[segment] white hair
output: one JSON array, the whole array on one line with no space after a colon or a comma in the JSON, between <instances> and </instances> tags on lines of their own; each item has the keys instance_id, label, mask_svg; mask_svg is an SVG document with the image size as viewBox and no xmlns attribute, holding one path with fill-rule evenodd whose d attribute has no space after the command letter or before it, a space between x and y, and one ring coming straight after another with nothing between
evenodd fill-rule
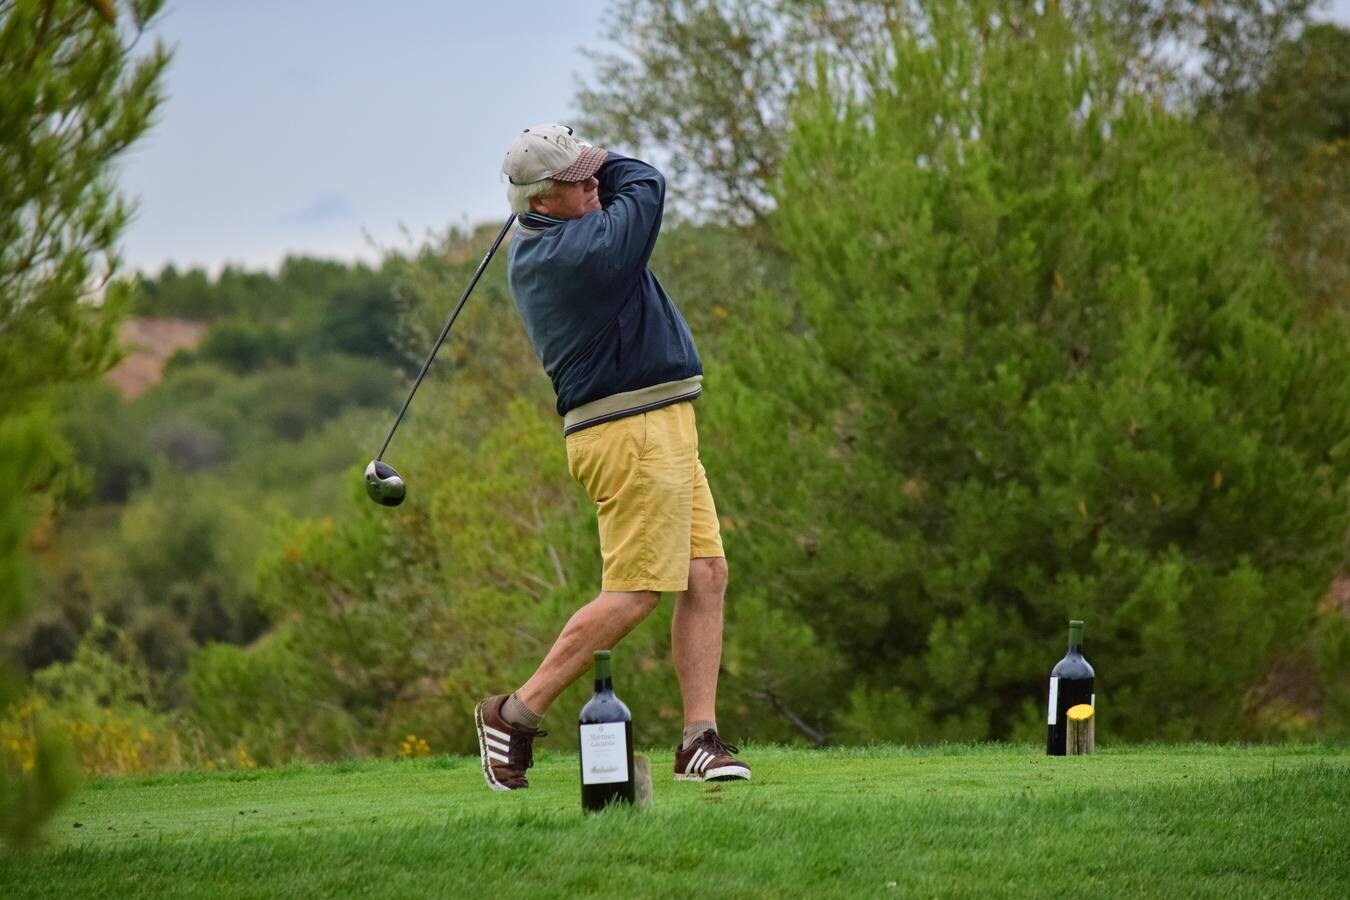
<instances>
[{"instance_id":1,"label":"white hair","mask_svg":"<svg viewBox=\"0 0 1350 900\"><path fill-rule=\"evenodd\" d=\"M508 183L507 197L510 208L513 213L520 214L529 212L532 208L530 202L531 198L546 196L555 188L557 182L548 178L520 185Z\"/></svg>"}]
</instances>

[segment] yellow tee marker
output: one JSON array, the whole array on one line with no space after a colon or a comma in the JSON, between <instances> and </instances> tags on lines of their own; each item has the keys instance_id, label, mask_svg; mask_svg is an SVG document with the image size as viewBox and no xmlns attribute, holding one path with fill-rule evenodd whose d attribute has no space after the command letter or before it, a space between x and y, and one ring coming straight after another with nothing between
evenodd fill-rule
<instances>
[{"instance_id":1,"label":"yellow tee marker","mask_svg":"<svg viewBox=\"0 0 1350 900\"><path fill-rule=\"evenodd\" d=\"M1066 755L1090 755L1095 749L1095 710L1090 704L1078 704L1068 709L1066 715L1067 720Z\"/></svg>"}]
</instances>

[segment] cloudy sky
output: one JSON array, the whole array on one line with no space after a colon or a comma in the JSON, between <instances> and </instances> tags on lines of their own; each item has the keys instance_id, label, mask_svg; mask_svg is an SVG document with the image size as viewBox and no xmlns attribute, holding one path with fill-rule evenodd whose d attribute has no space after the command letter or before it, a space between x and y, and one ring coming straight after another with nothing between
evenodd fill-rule
<instances>
[{"instance_id":1,"label":"cloudy sky","mask_svg":"<svg viewBox=\"0 0 1350 900\"><path fill-rule=\"evenodd\" d=\"M271 267L290 251L346 258L377 258L366 235L382 246L402 246L430 231L502 217L506 210L499 175L500 159L515 132L533 123L572 119L578 78L589 78L592 66L580 48L603 48L601 22L610 0L516 0L500 4L474 0L386 0L380 4L352 0L173 0L154 33L177 50L165 80L168 98L155 128L133 148L123 167L122 186L139 201L139 213L124 238L128 267L154 272L167 262L216 269L226 262ZM1333 0L1332 16L1350 23L1350 0Z\"/></svg>"},{"instance_id":2,"label":"cloudy sky","mask_svg":"<svg viewBox=\"0 0 1350 900\"><path fill-rule=\"evenodd\" d=\"M350 0L172 0L154 33L177 50L165 79L168 97L157 124L130 152L120 183L139 203L139 213L123 239L127 265L156 272L166 261L215 269L226 261L270 267L291 251L343 257L374 257L364 233L384 245L402 245L402 227L419 239L425 232L505 215L504 189L498 180L501 157L517 131L535 122L564 121L574 112L575 77L591 68L579 48L599 46L598 31L607 0L513 0L509 4L452 0L386 0L380 4Z\"/></svg>"}]
</instances>

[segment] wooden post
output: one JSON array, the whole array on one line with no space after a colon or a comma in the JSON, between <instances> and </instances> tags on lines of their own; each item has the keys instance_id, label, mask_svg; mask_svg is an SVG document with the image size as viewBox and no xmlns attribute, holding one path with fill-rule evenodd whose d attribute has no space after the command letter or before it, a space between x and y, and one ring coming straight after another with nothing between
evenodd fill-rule
<instances>
[{"instance_id":1,"label":"wooden post","mask_svg":"<svg viewBox=\"0 0 1350 900\"><path fill-rule=\"evenodd\" d=\"M1066 755L1085 755L1093 753L1095 746L1095 709L1087 704L1078 704L1067 711Z\"/></svg>"},{"instance_id":2,"label":"wooden post","mask_svg":"<svg viewBox=\"0 0 1350 900\"><path fill-rule=\"evenodd\" d=\"M641 809L650 809L653 804L653 792L651 763L649 757L643 754L634 754L635 805Z\"/></svg>"}]
</instances>

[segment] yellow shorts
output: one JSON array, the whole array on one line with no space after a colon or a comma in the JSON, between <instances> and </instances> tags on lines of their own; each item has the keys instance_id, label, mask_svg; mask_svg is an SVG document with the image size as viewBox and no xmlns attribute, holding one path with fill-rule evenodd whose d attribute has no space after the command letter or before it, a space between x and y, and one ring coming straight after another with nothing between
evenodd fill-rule
<instances>
[{"instance_id":1,"label":"yellow shorts","mask_svg":"<svg viewBox=\"0 0 1350 900\"><path fill-rule=\"evenodd\" d=\"M698 456L698 439L693 404L687 401L585 428L566 437L569 470L596 504L603 561L602 589L606 591L680 591L687 590L689 563L692 558L724 556L717 515L704 470Z\"/></svg>"}]
</instances>

